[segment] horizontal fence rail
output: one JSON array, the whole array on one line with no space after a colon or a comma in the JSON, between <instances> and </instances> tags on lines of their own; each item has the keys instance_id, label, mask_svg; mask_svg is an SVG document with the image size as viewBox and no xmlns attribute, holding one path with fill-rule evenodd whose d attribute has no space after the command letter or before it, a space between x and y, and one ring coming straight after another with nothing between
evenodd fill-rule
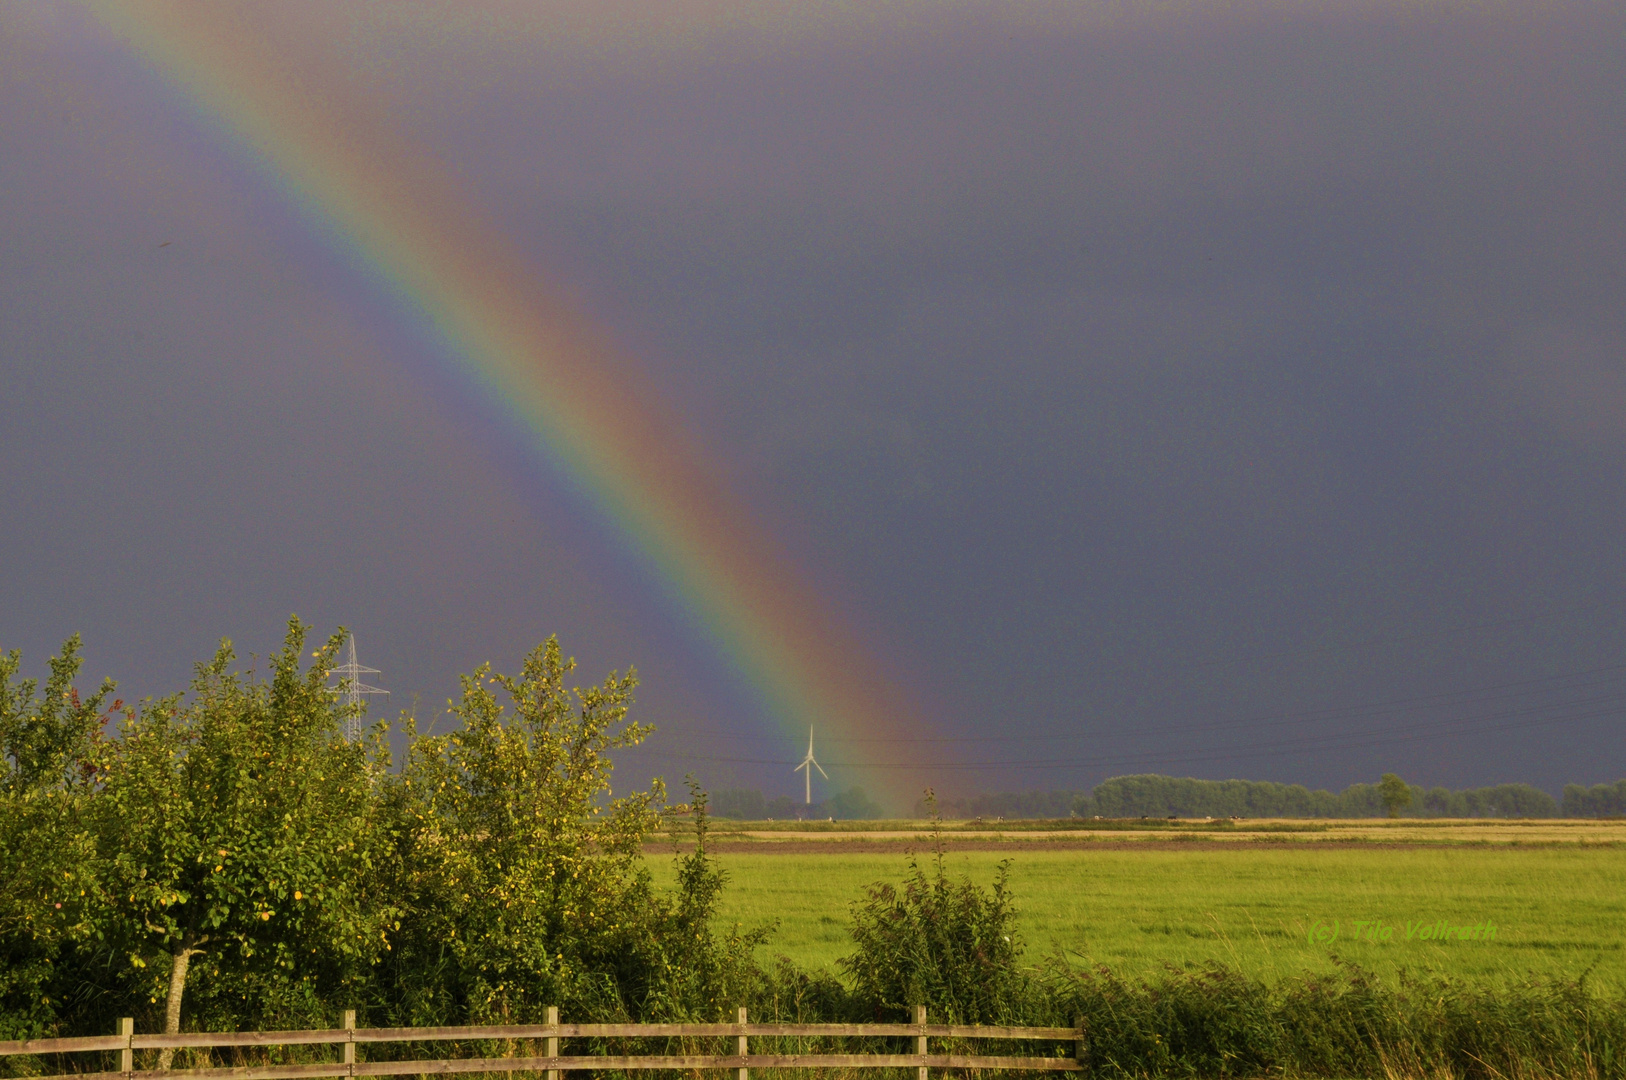
<instances>
[{"instance_id":1,"label":"horizontal fence rail","mask_svg":"<svg viewBox=\"0 0 1626 1080\"><path fill-rule=\"evenodd\" d=\"M1072 1028L928 1024L924 1008L916 1007L914 1023L828 1024L748 1023L745 1009L739 1009L736 1024L559 1023L556 1008L548 1009L549 1024L404 1028L355 1028L354 1011L344 1013L344 1026L338 1029L160 1034L135 1034L133 1020L125 1017L115 1035L0 1042L0 1057L116 1051L120 1054L120 1069L33 1076L28 1080L311 1080L322 1077L358 1077L500 1072L544 1072L553 1080L565 1071L734 1070L738 1080L749 1080L749 1069L865 1068L916 1068L919 1080L926 1080L929 1069L1075 1071L1084 1069L1085 1034L1082 1022ZM248 1048L334 1044L342 1049L341 1061L293 1064L175 1069L135 1069L134 1054L140 1050ZM504 1056L405 1060L357 1060L357 1046L393 1043L514 1041L545 1041L546 1054L512 1052ZM678 1053L625 1055L560 1053L560 1039L736 1039L733 1054ZM751 1037L832 1039L889 1037L914 1039L914 1053L751 1053L748 1044ZM929 1039L1072 1042L1072 1056L1003 1056L929 1052Z\"/></svg>"}]
</instances>

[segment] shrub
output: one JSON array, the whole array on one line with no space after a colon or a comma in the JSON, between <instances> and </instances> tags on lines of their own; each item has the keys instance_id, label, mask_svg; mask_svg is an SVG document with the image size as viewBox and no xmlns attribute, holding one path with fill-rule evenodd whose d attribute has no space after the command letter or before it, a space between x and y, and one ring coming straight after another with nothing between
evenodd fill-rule
<instances>
[{"instance_id":1,"label":"shrub","mask_svg":"<svg viewBox=\"0 0 1626 1080\"><path fill-rule=\"evenodd\" d=\"M946 871L941 837L934 832L934 852L930 874L911 853L902 887L881 881L869 887L866 899L854 903L851 933L857 950L837 963L850 979L856 999L876 1012L898 1014L920 1003L956 1023L998 1022L1017 1014L1027 980L1017 964L1023 948L1014 927L1015 911L1008 885L1009 860L1001 863L992 889L983 889L967 878L952 882Z\"/></svg>"}]
</instances>

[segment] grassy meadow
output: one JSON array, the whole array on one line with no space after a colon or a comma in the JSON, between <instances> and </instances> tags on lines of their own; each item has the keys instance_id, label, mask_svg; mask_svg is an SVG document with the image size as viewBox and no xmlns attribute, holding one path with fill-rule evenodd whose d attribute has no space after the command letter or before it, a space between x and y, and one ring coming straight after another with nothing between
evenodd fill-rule
<instances>
[{"instance_id":1,"label":"grassy meadow","mask_svg":"<svg viewBox=\"0 0 1626 1080\"><path fill-rule=\"evenodd\" d=\"M950 871L987 884L1006 858L1030 961L1059 950L1074 964L1106 965L1123 974L1153 974L1169 964L1183 969L1216 960L1267 980L1333 967L1335 956L1388 976L1404 969L1478 980L1517 981L1529 974L1575 976L1589 970L1600 991L1626 997L1626 844L1489 841L1470 843L1386 846L1314 843L1168 845L1154 840L1079 850L1013 842L994 850L947 850ZM900 879L907 855L853 837L812 843L724 843L718 858L730 877L721 905L722 917L749 925L779 921L762 959L781 953L810 968L830 965L848 951L849 906L872 881ZM1494 941L1422 940L1417 933L1441 919L1455 925L1495 924ZM659 880L669 880L670 862L651 853L650 864Z\"/></svg>"}]
</instances>

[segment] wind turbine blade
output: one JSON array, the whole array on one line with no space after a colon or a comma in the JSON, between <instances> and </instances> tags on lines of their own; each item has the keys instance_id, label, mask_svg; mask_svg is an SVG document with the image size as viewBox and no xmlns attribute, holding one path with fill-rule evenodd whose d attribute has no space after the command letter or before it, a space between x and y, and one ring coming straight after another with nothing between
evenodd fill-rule
<instances>
[{"instance_id":1,"label":"wind turbine blade","mask_svg":"<svg viewBox=\"0 0 1626 1080\"><path fill-rule=\"evenodd\" d=\"M814 767L818 769L818 770L825 779L829 779L828 775L816 761L816 760L809 759L812 763Z\"/></svg>"}]
</instances>

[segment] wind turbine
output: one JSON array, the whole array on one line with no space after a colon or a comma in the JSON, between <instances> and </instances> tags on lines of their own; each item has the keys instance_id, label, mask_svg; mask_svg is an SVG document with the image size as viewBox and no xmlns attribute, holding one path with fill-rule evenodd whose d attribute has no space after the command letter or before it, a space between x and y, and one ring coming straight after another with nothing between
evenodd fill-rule
<instances>
[{"instance_id":1,"label":"wind turbine","mask_svg":"<svg viewBox=\"0 0 1626 1080\"><path fill-rule=\"evenodd\" d=\"M811 775L812 769L816 768L825 779L829 779L828 775L816 761L813 752L813 730L810 726L809 743L807 754L802 763L792 771L805 771L805 801L809 806L811 803Z\"/></svg>"}]
</instances>

